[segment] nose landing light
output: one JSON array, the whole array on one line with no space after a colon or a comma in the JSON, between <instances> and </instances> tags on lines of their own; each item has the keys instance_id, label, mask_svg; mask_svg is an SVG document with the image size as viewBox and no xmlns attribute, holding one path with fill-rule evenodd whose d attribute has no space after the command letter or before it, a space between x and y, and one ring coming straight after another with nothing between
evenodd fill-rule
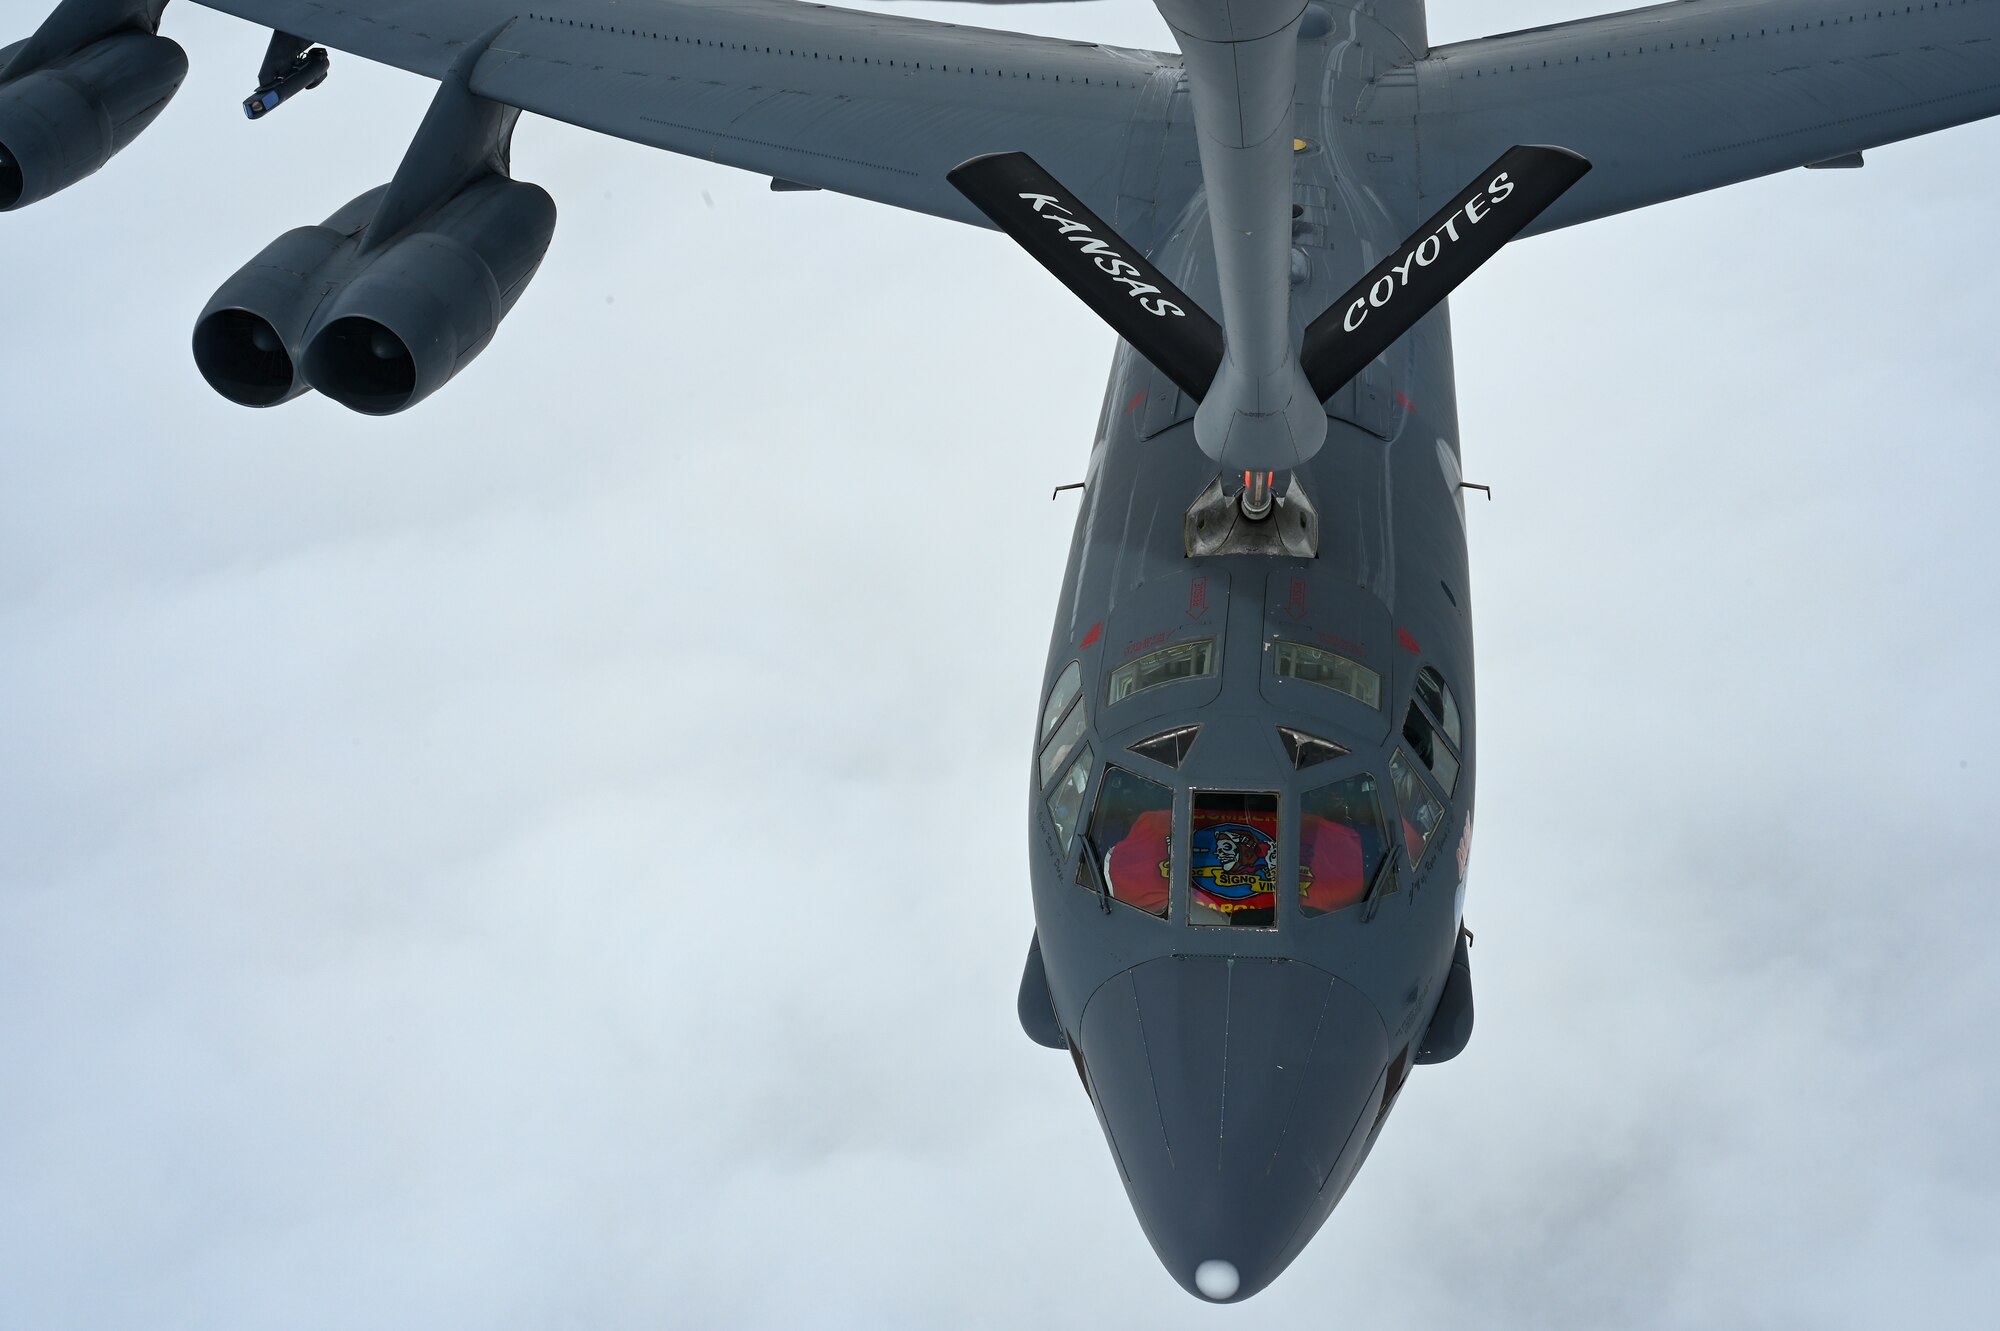
<instances>
[{"instance_id":1,"label":"nose landing light","mask_svg":"<svg viewBox=\"0 0 2000 1331\"><path fill-rule=\"evenodd\" d=\"M1211 1259L1200 1264L1196 1269L1194 1278L1197 1288L1202 1295L1214 1301L1225 1301L1235 1294L1240 1284L1239 1273L1233 1264L1225 1260Z\"/></svg>"}]
</instances>

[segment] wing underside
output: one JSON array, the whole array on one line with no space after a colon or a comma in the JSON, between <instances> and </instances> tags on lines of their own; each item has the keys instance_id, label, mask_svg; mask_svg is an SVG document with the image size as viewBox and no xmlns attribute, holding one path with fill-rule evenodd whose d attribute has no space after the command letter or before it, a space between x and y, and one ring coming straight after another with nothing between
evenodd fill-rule
<instances>
[{"instance_id":1,"label":"wing underside","mask_svg":"<svg viewBox=\"0 0 2000 1331\"><path fill-rule=\"evenodd\" d=\"M383 63L439 78L465 48L497 32L472 74L473 91L499 102L631 141L954 220L988 224L944 178L952 166L985 152L1032 151L1100 211L1141 234L1153 209L1179 69L1177 57L775 0L418 0L392 5L326 0L200 0L209 7Z\"/></svg>"},{"instance_id":2,"label":"wing underside","mask_svg":"<svg viewBox=\"0 0 2000 1331\"><path fill-rule=\"evenodd\" d=\"M1416 118L1422 150L1421 179L1427 195L1447 196L1480 162L1512 143L1557 143L1591 159L1594 172L1532 228L1545 231L1862 150L2000 113L2000 0L1941 0L1865 7L1850 0L1686 0L1676 3L1437 48L1427 58L1381 77L1365 117Z\"/></svg>"},{"instance_id":3,"label":"wing underside","mask_svg":"<svg viewBox=\"0 0 2000 1331\"><path fill-rule=\"evenodd\" d=\"M1191 147L1178 89L1179 57L773 0L487 0L199 0L208 7L435 78L471 43L493 38L471 79L475 92L513 106L639 143L967 223L987 223L944 178L956 164L986 153L1027 152L1142 248L1157 238L1164 179ZM1423 203L1447 197L1475 170L1513 143L1555 143L1590 158L1596 170L1531 229L1541 232L2000 114L2000 0L1936 0L1866 9L1848 0L1685 0L1448 46L1373 80L1357 117L1417 125Z\"/></svg>"}]
</instances>

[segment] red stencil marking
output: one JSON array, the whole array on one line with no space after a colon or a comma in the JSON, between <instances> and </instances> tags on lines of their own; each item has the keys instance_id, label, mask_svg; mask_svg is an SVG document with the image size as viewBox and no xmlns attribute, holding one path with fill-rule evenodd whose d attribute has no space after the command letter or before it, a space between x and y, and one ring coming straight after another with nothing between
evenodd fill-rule
<instances>
[{"instance_id":1,"label":"red stencil marking","mask_svg":"<svg viewBox=\"0 0 2000 1331\"><path fill-rule=\"evenodd\" d=\"M1080 643L1080 647L1089 647L1097 643L1101 636L1103 626L1101 620L1092 626Z\"/></svg>"},{"instance_id":2,"label":"red stencil marking","mask_svg":"<svg viewBox=\"0 0 2000 1331\"><path fill-rule=\"evenodd\" d=\"M1124 413L1128 414L1137 408L1146 400L1147 393L1144 389L1135 393L1125 406Z\"/></svg>"},{"instance_id":3,"label":"red stencil marking","mask_svg":"<svg viewBox=\"0 0 2000 1331\"><path fill-rule=\"evenodd\" d=\"M1407 629L1398 629L1398 643L1405 650L1414 654L1421 654L1422 649L1419 643Z\"/></svg>"},{"instance_id":4,"label":"red stencil marking","mask_svg":"<svg viewBox=\"0 0 2000 1331\"><path fill-rule=\"evenodd\" d=\"M1418 410L1415 403L1403 392L1399 390L1394 395L1396 401L1405 411L1415 414Z\"/></svg>"},{"instance_id":5,"label":"red stencil marking","mask_svg":"<svg viewBox=\"0 0 2000 1331\"><path fill-rule=\"evenodd\" d=\"M1294 576L1289 581L1288 597L1285 612L1290 619L1296 622L1305 618L1307 611L1307 583L1303 576Z\"/></svg>"}]
</instances>

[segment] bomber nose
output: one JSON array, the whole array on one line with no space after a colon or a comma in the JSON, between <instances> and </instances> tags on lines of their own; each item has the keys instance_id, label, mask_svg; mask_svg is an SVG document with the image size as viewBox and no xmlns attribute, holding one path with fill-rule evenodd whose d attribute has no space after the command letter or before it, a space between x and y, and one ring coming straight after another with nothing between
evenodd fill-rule
<instances>
[{"instance_id":1,"label":"bomber nose","mask_svg":"<svg viewBox=\"0 0 2000 1331\"><path fill-rule=\"evenodd\" d=\"M1080 1025L1081 1054L1088 1079L1140 1222L1162 1262L1188 1292L1218 1303L1248 1298L1273 1281L1313 1236L1336 1202L1375 1114L1387 1058L1387 1036L1375 1006L1351 985L1298 961L1169 956L1144 963L1103 984L1089 1000Z\"/></svg>"}]
</instances>

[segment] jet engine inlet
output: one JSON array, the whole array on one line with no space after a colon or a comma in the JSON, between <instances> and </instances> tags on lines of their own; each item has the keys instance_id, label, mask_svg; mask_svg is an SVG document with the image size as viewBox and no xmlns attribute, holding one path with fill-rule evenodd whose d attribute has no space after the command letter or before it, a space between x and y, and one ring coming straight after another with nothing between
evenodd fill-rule
<instances>
[{"instance_id":1,"label":"jet engine inlet","mask_svg":"<svg viewBox=\"0 0 2000 1331\"><path fill-rule=\"evenodd\" d=\"M308 392L309 386L298 370L298 354L308 323L333 279L337 258L352 247L378 206L384 190L376 189L352 201L321 226L298 228L278 238L223 284L198 319L193 336L193 355L203 378L224 398L245 407L271 407Z\"/></svg>"},{"instance_id":2,"label":"jet engine inlet","mask_svg":"<svg viewBox=\"0 0 2000 1331\"><path fill-rule=\"evenodd\" d=\"M168 38L130 31L105 38L60 61L0 84L0 211L10 211L44 199L96 172L155 119L185 78L188 66L183 48Z\"/></svg>"},{"instance_id":3,"label":"jet engine inlet","mask_svg":"<svg viewBox=\"0 0 2000 1331\"><path fill-rule=\"evenodd\" d=\"M420 371L409 345L388 327L370 318L350 316L333 321L316 336L310 349L317 381L327 386L328 396L363 414L393 414L414 403ZM446 378L455 370L455 363L441 367Z\"/></svg>"},{"instance_id":4,"label":"jet engine inlet","mask_svg":"<svg viewBox=\"0 0 2000 1331\"><path fill-rule=\"evenodd\" d=\"M0 145L0 210L6 210L16 205L24 191L24 177L18 164L2 145Z\"/></svg>"},{"instance_id":5,"label":"jet engine inlet","mask_svg":"<svg viewBox=\"0 0 2000 1331\"><path fill-rule=\"evenodd\" d=\"M206 380L222 396L243 406L261 407L276 405L303 390L291 355L278 331L266 318L245 309L225 308L208 315L195 328L194 352L197 365Z\"/></svg>"},{"instance_id":6,"label":"jet engine inlet","mask_svg":"<svg viewBox=\"0 0 2000 1331\"><path fill-rule=\"evenodd\" d=\"M195 324L192 353L203 376L220 395L246 407L274 406L315 388L354 411L388 415L414 405L447 382L484 348L538 267L552 239L556 206L543 189L487 174L451 198L406 233L376 245L372 231L390 187L380 187L350 202L322 225L297 229L282 236L223 284Z\"/></svg>"}]
</instances>

